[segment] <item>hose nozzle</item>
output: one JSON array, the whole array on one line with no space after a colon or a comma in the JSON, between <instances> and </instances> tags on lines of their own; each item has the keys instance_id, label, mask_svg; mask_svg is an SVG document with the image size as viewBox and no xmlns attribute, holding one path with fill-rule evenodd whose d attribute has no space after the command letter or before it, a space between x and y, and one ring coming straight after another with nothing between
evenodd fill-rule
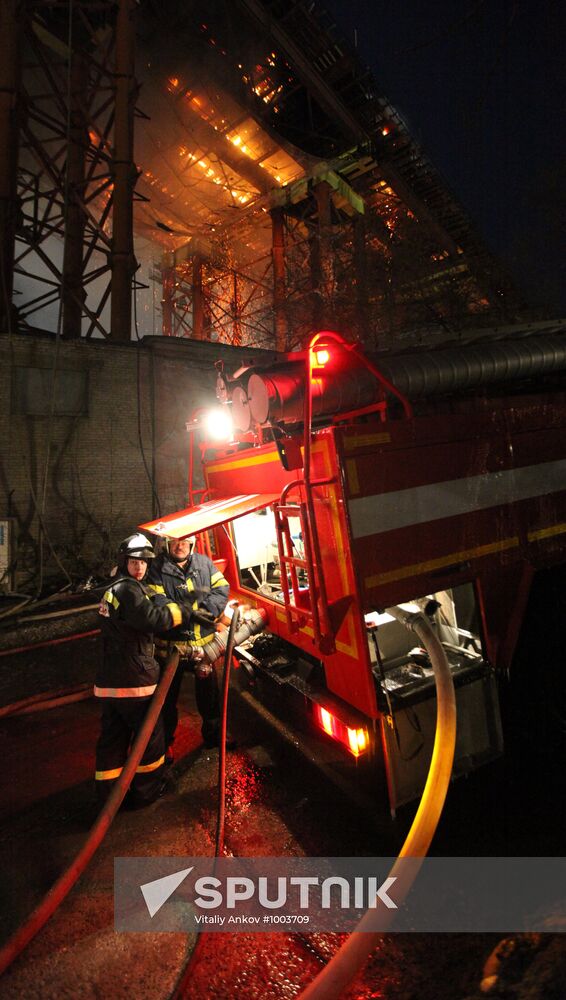
<instances>
[{"instance_id":1,"label":"hose nozzle","mask_svg":"<svg viewBox=\"0 0 566 1000\"><path fill-rule=\"evenodd\" d=\"M251 636L260 632L265 628L268 620L267 612L262 608L240 611L242 619L234 638L234 645L237 646ZM201 663L213 663L223 655L226 649L228 638L228 630L215 633L214 638L203 646L197 646L191 647L194 653L201 658Z\"/></svg>"}]
</instances>

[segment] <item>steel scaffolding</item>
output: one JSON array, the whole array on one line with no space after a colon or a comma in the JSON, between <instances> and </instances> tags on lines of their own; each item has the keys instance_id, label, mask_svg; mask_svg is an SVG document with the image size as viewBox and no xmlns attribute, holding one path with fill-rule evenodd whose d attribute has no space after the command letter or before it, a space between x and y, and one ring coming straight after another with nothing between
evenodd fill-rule
<instances>
[{"instance_id":1,"label":"steel scaffolding","mask_svg":"<svg viewBox=\"0 0 566 1000\"><path fill-rule=\"evenodd\" d=\"M39 312L57 306L57 331L67 338L98 335L117 340L130 339L132 281L136 266L133 250L132 201L137 173L133 159L133 125L136 88L134 73L135 0L62 4L9 0L0 33L8 62L1 58L7 83L0 121L0 186L3 262L2 317L15 317L19 330L29 328ZM20 284L20 293L12 304L15 283ZM111 298L111 321L104 312Z\"/></svg>"}]
</instances>

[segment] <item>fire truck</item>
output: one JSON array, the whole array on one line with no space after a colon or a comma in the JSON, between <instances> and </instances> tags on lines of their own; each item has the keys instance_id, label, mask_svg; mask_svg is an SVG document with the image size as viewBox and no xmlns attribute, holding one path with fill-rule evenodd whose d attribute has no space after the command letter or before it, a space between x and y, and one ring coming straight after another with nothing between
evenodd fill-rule
<instances>
[{"instance_id":1,"label":"fire truck","mask_svg":"<svg viewBox=\"0 0 566 1000\"><path fill-rule=\"evenodd\" d=\"M501 754L503 745L498 696L498 675L509 670L535 571L566 562L566 338L551 329L544 336L491 340L451 349L372 358L334 332L319 332L304 351L218 375L217 396L236 428L228 445L203 445L206 493L198 504L141 526L161 538L196 536L230 581L231 595L243 606L264 609L266 628L235 650L253 697L277 713L292 704L302 714L303 724L334 749L337 759L370 767L376 793L395 810L421 793L431 757L436 715L435 677L426 651L387 609L425 610L444 649L456 688L458 723L454 775L464 774Z\"/></svg>"}]
</instances>

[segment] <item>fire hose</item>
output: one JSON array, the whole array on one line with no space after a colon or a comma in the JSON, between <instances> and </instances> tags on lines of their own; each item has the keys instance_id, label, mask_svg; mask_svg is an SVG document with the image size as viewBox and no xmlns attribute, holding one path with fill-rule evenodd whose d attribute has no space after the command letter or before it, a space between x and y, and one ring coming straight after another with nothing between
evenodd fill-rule
<instances>
[{"instance_id":1,"label":"fire hose","mask_svg":"<svg viewBox=\"0 0 566 1000\"><path fill-rule=\"evenodd\" d=\"M229 631L216 632L214 638L204 646L200 646L183 643L183 655L189 657L193 654L197 660L204 653L204 660L210 663L216 662L225 652L232 628L232 623ZM258 633L264 628L267 621L267 614L262 608L246 610L244 620L233 637L235 646L239 645L252 635ZM236 606L233 614L238 614L237 623L239 625L239 613L240 609Z\"/></svg>"},{"instance_id":2,"label":"fire hose","mask_svg":"<svg viewBox=\"0 0 566 1000\"><path fill-rule=\"evenodd\" d=\"M215 846L215 856L219 857L223 851L224 841L225 811L226 746L228 697L230 672L233 652L236 643L237 629L239 622L240 608L234 607L229 629L224 660L224 666L222 682L221 723L219 754L218 806L217 827ZM263 622L266 617L265 612L261 612ZM249 628L249 622L244 625ZM237 641L242 642L243 638Z\"/></svg>"},{"instance_id":3,"label":"fire hose","mask_svg":"<svg viewBox=\"0 0 566 1000\"><path fill-rule=\"evenodd\" d=\"M85 869L104 838L126 794L156 724L167 693L178 665L179 657L178 651L173 649L167 660L165 669L153 696L142 726L137 734L128 758L104 806L92 827L83 846L71 864L52 887L42 901L23 924L0 950L0 976L42 928L66 897Z\"/></svg>"},{"instance_id":4,"label":"fire hose","mask_svg":"<svg viewBox=\"0 0 566 1000\"><path fill-rule=\"evenodd\" d=\"M396 898L400 903L408 894L428 851L443 809L452 771L456 736L456 704L454 687L449 665L442 645L423 612L413 613L394 607L386 609L388 614L416 633L429 654L434 674L437 698L437 723L432 758L425 786L415 818L399 854L389 874L396 879ZM375 909L369 909L347 940L326 966L300 995L301 1000L337 1000L362 968L384 931L394 918L389 910L381 920L381 929L375 932Z\"/></svg>"},{"instance_id":5,"label":"fire hose","mask_svg":"<svg viewBox=\"0 0 566 1000\"><path fill-rule=\"evenodd\" d=\"M224 847L226 763L226 743L228 696L230 671L234 647L245 639L241 635L247 628L249 636L254 631L259 631L266 622L267 616L264 610L246 612L247 622L237 631L239 620L240 608L235 605L227 636L225 650L222 681L221 726L219 747L218 796L217 821L214 858L220 857ZM168 1000L181 1000L202 952L204 937L202 930L197 930L196 941L186 964L181 972L174 990ZM255 623L250 631L250 619ZM227 634L221 633L223 637Z\"/></svg>"},{"instance_id":6,"label":"fire hose","mask_svg":"<svg viewBox=\"0 0 566 1000\"><path fill-rule=\"evenodd\" d=\"M396 898L401 902L409 892L430 846L442 812L451 777L456 735L456 707L454 687L449 665L443 648L423 612L413 613L394 607L386 609L388 613L406 627L414 631L428 651L433 669L437 695L437 720L434 747L427 780L415 818L397 859L389 874L396 879ZM382 919L382 927L378 933L372 929L376 911L369 910L343 946L300 996L301 1000L337 1000L363 966L393 917ZM229 660L227 654L224 667L223 690L221 756L219 764L219 811L215 857L220 855L223 839L223 805L224 777L222 750L225 740ZM170 1000L180 1000L201 952L203 940L200 932L195 946ZM231 649L242 640L238 631L232 643L229 636L226 651L231 656Z\"/></svg>"},{"instance_id":7,"label":"fire hose","mask_svg":"<svg viewBox=\"0 0 566 1000\"><path fill-rule=\"evenodd\" d=\"M66 897L86 868L105 836L126 794L156 724L166 696L178 666L180 652L173 646L169 653L162 676L153 695L144 722L137 734L126 762L104 806L92 827L83 846L70 865L27 919L0 950L0 976L6 970L47 922ZM266 618L265 611L257 610L248 613L246 622L235 632L239 617L237 609L234 614L235 621L229 632L217 633L212 641L203 647L194 647L204 654L204 659L213 664L224 651L231 658L233 647L262 628Z\"/></svg>"}]
</instances>

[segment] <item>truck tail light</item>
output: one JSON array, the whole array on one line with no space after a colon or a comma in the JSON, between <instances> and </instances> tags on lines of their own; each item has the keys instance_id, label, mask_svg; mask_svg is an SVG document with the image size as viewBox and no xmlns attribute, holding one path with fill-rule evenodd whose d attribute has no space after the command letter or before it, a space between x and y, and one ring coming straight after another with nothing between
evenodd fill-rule
<instances>
[{"instance_id":1,"label":"truck tail light","mask_svg":"<svg viewBox=\"0 0 566 1000\"><path fill-rule=\"evenodd\" d=\"M361 728L355 729L348 727L347 730L349 747L352 753L357 756L364 752L367 747L367 735L365 730Z\"/></svg>"},{"instance_id":2,"label":"truck tail light","mask_svg":"<svg viewBox=\"0 0 566 1000\"><path fill-rule=\"evenodd\" d=\"M314 705L314 715L317 725L328 735L345 746L348 751L357 757L366 752L369 746L369 740L367 730L362 727L352 727L347 725L325 708L319 705Z\"/></svg>"}]
</instances>

